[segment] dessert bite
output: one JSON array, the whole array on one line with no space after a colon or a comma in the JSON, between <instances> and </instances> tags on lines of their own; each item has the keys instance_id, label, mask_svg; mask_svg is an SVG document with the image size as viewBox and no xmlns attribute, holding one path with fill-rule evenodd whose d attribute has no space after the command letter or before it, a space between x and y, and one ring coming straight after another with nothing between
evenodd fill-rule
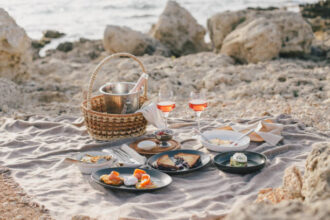
<instances>
[{"instance_id":1,"label":"dessert bite","mask_svg":"<svg viewBox=\"0 0 330 220\"><path fill-rule=\"evenodd\" d=\"M158 160L156 162L158 168L163 169L177 170L178 168L175 163L171 160L169 156L167 155L168 154L164 155L158 158Z\"/></svg>"},{"instance_id":2,"label":"dessert bite","mask_svg":"<svg viewBox=\"0 0 330 220\"><path fill-rule=\"evenodd\" d=\"M193 167L199 162L200 156L200 155L195 154L183 153L179 153L175 155L174 158L178 160L176 161L182 161L182 160L184 161L180 164L186 163L187 166L188 164L188 168L192 168Z\"/></svg>"},{"instance_id":3,"label":"dessert bite","mask_svg":"<svg viewBox=\"0 0 330 220\"><path fill-rule=\"evenodd\" d=\"M102 175L100 178L101 181L107 184L112 185L118 186L122 185L124 181L123 180L123 179L118 172L114 171L113 171L108 175Z\"/></svg>"},{"instance_id":4,"label":"dessert bite","mask_svg":"<svg viewBox=\"0 0 330 220\"><path fill-rule=\"evenodd\" d=\"M137 189L149 189L156 188L156 186L151 180L150 176L147 174L142 174L141 181L140 181L135 185Z\"/></svg>"},{"instance_id":5,"label":"dessert bite","mask_svg":"<svg viewBox=\"0 0 330 220\"><path fill-rule=\"evenodd\" d=\"M230 159L230 166L237 167L247 167L247 156L243 153L235 153Z\"/></svg>"},{"instance_id":6,"label":"dessert bite","mask_svg":"<svg viewBox=\"0 0 330 220\"><path fill-rule=\"evenodd\" d=\"M133 176L137 178L139 182L141 179L143 174L145 174L147 173L143 170L139 169L135 169L133 175Z\"/></svg>"},{"instance_id":7,"label":"dessert bite","mask_svg":"<svg viewBox=\"0 0 330 220\"><path fill-rule=\"evenodd\" d=\"M187 168L192 168L197 165L200 161L200 155L196 154L182 153L178 153L171 158L166 154L158 158L158 159L156 162L156 164L159 169L168 170L181 170Z\"/></svg>"}]
</instances>

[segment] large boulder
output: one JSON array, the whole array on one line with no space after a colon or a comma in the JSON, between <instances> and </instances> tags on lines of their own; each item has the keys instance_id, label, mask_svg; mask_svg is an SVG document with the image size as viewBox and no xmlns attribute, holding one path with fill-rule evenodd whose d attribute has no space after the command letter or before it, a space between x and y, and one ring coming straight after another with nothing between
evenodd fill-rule
<instances>
[{"instance_id":1,"label":"large boulder","mask_svg":"<svg viewBox=\"0 0 330 220\"><path fill-rule=\"evenodd\" d=\"M238 25L239 24L245 21L246 17L246 10L242 10L240 11L228 11L221 13L216 14L207 20L207 26L209 31L209 35L212 43L213 48L217 51L220 51L222 44L223 41L227 35L235 29Z\"/></svg>"},{"instance_id":2,"label":"large boulder","mask_svg":"<svg viewBox=\"0 0 330 220\"><path fill-rule=\"evenodd\" d=\"M329 205L330 201L330 142L326 142L322 143L314 143L312 151L306 159L305 172L302 180L295 174L298 172L291 168L285 170L291 172L291 174L287 175L287 180L284 179L283 184L286 190L297 195L302 184L302 196L304 196L305 200L285 200L274 205L270 203L266 202L246 204L240 204L232 209L233 210L230 214L226 216L225 220L265 219L285 219L289 220L298 219L296 220L305 219L329 219L330 213ZM284 198L288 196L287 194L283 194ZM288 184L288 179L292 183Z\"/></svg>"},{"instance_id":3,"label":"large boulder","mask_svg":"<svg viewBox=\"0 0 330 220\"><path fill-rule=\"evenodd\" d=\"M311 44L314 37L313 32L311 27L303 18L299 13L284 11L271 11L263 14L263 16L275 23L280 31L281 35L282 46L279 54L288 55L292 55L308 53L310 52Z\"/></svg>"},{"instance_id":4,"label":"large boulder","mask_svg":"<svg viewBox=\"0 0 330 220\"><path fill-rule=\"evenodd\" d=\"M329 209L329 205L330 199L326 201L318 201L314 203L308 204L295 200L288 201L284 201L275 205L267 203L259 203L245 204L238 207L233 208L232 212L223 219L226 220L249 220L253 219L260 220L273 220L277 219L284 220L324 220L329 218L330 213Z\"/></svg>"},{"instance_id":5,"label":"large boulder","mask_svg":"<svg viewBox=\"0 0 330 220\"><path fill-rule=\"evenodd\" d=\"M7 113L22 106L24 101L24 99L20 89L18 85L12 81L5 78L0 78L0 114L4 112Z\"/></svg>"},{"instance_id":6,"label":"large boulder","mask_svg":"<svg viewBox=\"0 0 330 220\"><path fill-rule=\"evenodd\" d=\"M309 155L306 161L304 179L302 191L303 196L305 197L305 201L308 202L313 203L319 200L324 200L330 198L330 141L325 143L318 143L313 145L313 151Z\"/></svg>"},{"instance_id":7,"label":"large boulder","mask_svg":"<svg viewBox=\"0 0 330 220\"><path fill-rule=\"evenodd\" d=\"M270 60L278 56L279 52L281 48L281 35L276 25L270 21L264 18L258 18L241 26L237 28L232 32L224 39L222 49L221 47L221 52L235 58L239 61L245 63L256 63L260 61L265 61Z\"/></svg>"},{"instance_id":8,"label":"large boulder","mask_svg":"<svg viewBox=\"0 0 330 220\"><path fill-rule=\"evenodd\" d=\"M31 41L24 30L24 29L18 26L13 18L12 19L4 9L0 8L0 77L3 77L19 82L27 78L28 78L28 71L32 61L32 57L29 49L31 45Z\"/></svg>"},{"instance_id":9,"label":"large boulder","mask_svg":"<svg viewBox=\"0 0 330 220\"><path fill-rule=\"evenodd\" d=\"M285 169L282 186L278 188L268 188L260 190L256 201L257 203L270 202L273 204L276 204L281 202L284 200L302 200L303 198L301 194L302 185L303 183L301 175L299 170L296 166L292 166L290 167Z\"/></svg>"},{"instance_id":10,"label":"large boulder","mask_svg":"<svg viewBox=\"0 0 330 220\"><path fill-rule=\"evenodd\" d=\"M127 52L138 56L145 54L150 54L148 55L154 54L168 56L170 55L169 50L157 40L153 39L147 35L142 33L138 31L133 30L127 27L123 27L112 25L108 25L105 30L104 33L103 43L105 50L111 53L123 52Z\"/></svg>"},{"instance_id":11,"label":"large boulder","mask_svg":"<svg viewBox=\"0 0 330 220\"><path fill-rule=\"evenodd\" d=\"M208 28L213 46L216 51L220 51L225 39L227 35L244 25L248 25L252 21L260 18L264 18L276 25L281 37L281 47L279 53L283 55L298 55L310 52L311 45L313 38L313 33L310 26L302 17L299 13L297 13L279 10L269 11L243 10L240 11L219 13L208 19Z\"/></svg>"},{"instance_id":12,"label":"large boulder","mask_svg":"<svg viewBox=\"0 0 330 220\"><path fill-rule=\"evenodd\" d=\"M300 11L303 17L312 18L320 17L325 18L330 18L330 1L328 0L324 1L319 1L315 3L309 4L303 4L299 5L300 9Z\"/></svg>"},{"instance_id":13,"label":"large boulder","mask_svg":"<svg viewBox=\"0 0 330 220\"><path fill-rule=\"evenodd\" d=\"M151 36L157 39L168 47L173 55L178 56L194 53L202 51L206 51L208 47L204 40L206 32L205 28L198 24L196 20L186 9L182 8L179 4L174 1L168 1L164 11L160 16L157 23L153 25L150 31Z\"/></svg>"}]
</instances>

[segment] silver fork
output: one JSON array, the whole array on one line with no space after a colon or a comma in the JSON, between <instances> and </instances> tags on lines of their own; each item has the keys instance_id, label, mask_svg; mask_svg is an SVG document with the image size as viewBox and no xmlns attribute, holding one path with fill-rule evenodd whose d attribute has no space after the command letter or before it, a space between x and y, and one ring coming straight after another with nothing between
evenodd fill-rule
<instances>
[{"instance_id":1,"label":"silver fork","mask_svg":"<svg viewBox=\"0 0 330 220\"><path fill-rule=\"evenodd\" d=\"M135 159L131 158L130 157L127 153L120 149L116 148L115 148L113 149L112 149L124 162L127 161L129 161L136 164L139 164Z\"/></svg>"},{"instance_id":2,"label":"silver fork","mask_svg":"<svg viewBox=\"0 0 330 220\"><path fill-rule=\"evenodd\" d=\"M118 150L112 149L111 150L115 156L123 162L124 162L127 160L124 158L123 157L119 152L116 151Z\"/></svg>"}]
</instances>

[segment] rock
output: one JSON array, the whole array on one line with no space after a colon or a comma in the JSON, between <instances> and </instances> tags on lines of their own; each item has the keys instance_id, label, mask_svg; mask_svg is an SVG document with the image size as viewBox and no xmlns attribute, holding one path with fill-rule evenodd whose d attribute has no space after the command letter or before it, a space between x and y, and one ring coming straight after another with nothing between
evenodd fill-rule
<instances>
[{"instance_id":1,"label":"rock","mask_svg":"<svg viewBox=\"0 0 330 220\"><path fill-rule=\"evenodd\" d=\"M72 50L73 48L73 43L71 42L63 42L65 43L60 43L57 47L56 49L63 52L68 52Z\"/></svg>"},{"instance_id":2,"label":"rock","mask_svg":"<svg viewBox=\"0 0 330 220\"><path fill-rule=\"evenodd\" d=\"M256 63L260 61L265 61L270 60L278 56L279 52L281 48L281 36L278 30L276 25L270 21L264 18L259 18L245 24L237 28L232 32L224 39L222 48L221 49L221 53L223 53L233 57L239 61L245 63Z\"/></svg>"},{"instance_id":3,"label":"rock","mask_svg":"<svg viewBox=\"0 0 330 220\"><path fill-rule=\"evenodd\" d=\"M301 192L303 184L303 182L301 174L299 170L296 166L292 166L288 168L285 171L283 179L283 184L282 188L289 192L290 195L295 198L302 198Z\"/></svg>"},{"instance_id":4,"label":"rock","mask_svg":"<svg viewBox=\"0 0 330 220\"><path fill-rule=\"evenodd\" d=\"M0 112L7 112L11 109L16 109L23 106L23 96L20 89L17 84L5 78L0 78Z\"/></svg>"},{"instance_id":5,"label":"rock","mask_svg":"<svg viewBox=\"0 0 330 220\"><path fill-rule=\"evenodd\" d=\"M229 11L221 13L216 14L207 20L207 26L212 44L213 48L217 51L220 51L222 44L223 41L227 35L231 32L241 23L245 21L246 17L246 12L248 11L242 10L241 11L237 11L235 12Z\"/></svg>"},{"instance_id":6,"label":"rock","mask_svg":"<svg viewBox=\"0 0 330 220\"><path fill-rule=\"evenodd\" d=\"M326 0L324 1L320 1L316 3L312 4L303 4L299 5L300 11L303 17L314 18L320 16L324 18L330 18L330 0Z\"/></svg>"},{"instance_id":7,"label":"rock","mask_svg":"<svg viewBox=\"0 0 330 220\"><path fill-rule=\"evenodd\" d=\"M307 18L308 22L312 27L313 32L314 30L314 35L315 37L312 43L310 55L318 58L322 60L326 59L330 59L330 18L325 19L320 17L315 17L317 18ZM312 58L308 57L306 58L310 59Z\"/></svg>"},{"instance_id":8,"label":"rock","mask_svg":"<svg viewBox=\"0 0 330 220\"><path fill-rule=\"evenodd\" d=\"M171 55L170 54L168 49L158 41L149 37L149 36L138 31L133 30L127 27L123 27L112 25L108 25L105 30L104 33L103 43L105 50L111 53L126 52L139 56L145 54L150 54L148 55L157 54L167 56Z\"/></svg>"},{"instance_id":9,"label":"rock","mask_svg":"<svg viewBox=\"0 0 330 220\"><path fill-rule=\"evenodd\" d=\"M305 201L300 200L284 201L280 203L273 205L269 203L252 203L248 205L242 204L232 208L232 212L226 216L225 220L258 219L298 219L296 220L305 219L327 219L330 215L330 211L329 207L330 201L330 142L326 142L322 143L314 143L312 151L307 158L305 168L305 173L301 185L301 178L298 170L294 167L286 169L285 176L282 187L298 195L302 184L302 194L305 198Z\"/></svg>"},{"instance_id":10,"label":"rock","mask_svg":"<svg viewBox=\"0 0 330 220\"><path fill-rule=\"evenodd\" d=\"M233 208L233 210L230 214L225 217L225 220L243 220L256 219L269 220L273 219L290 220L306 220L310 219L317 220L328 219L330 214L329 207L330 198L326 201L319 201L308 205L300 201L285 201L276 205L272 205L267 203L249 204L250 205L245 204L238 207Z\"/></svg>"},{"instance_id":11,"label":"rock","mask_svg":"<svg viewBox=\"0 0 330 220\"><path fill-rule=\"evenodd\" d=\"M313 145L313 150L309 155L306 161L304 179L302 193L305 198L305 201L312 203L319 200L324 200L330 198L330 142L325 143L317 143Z\"/></svg>"},{"instance_id":12,"label":"rock","mask_svg":"<svg viewBox=\"0 0 330 220\"><path fill-rule=\"evenodd\" d=\"M178 56L204 51L208 50L207 44L205 43L204 38L206 31L202 26L198 24L196 20L186 9L182 8L179 4L174 1L168 1L164 11L160 16L157 23L153 25L150 31L150 35L168 47L173 55Z\"/></svg>"},{"instance_id":13,"label":"rock","mask_svg":"<svg viewBox=\"0 0 330 220\"><path fill-rule=\"evenodd\" d=\"M46 51L46 56L50 58L51 61L53 57L54 58L59 59L66 60L71 63L79 63L84 64L88 63L97 58L98 58L103 52L105 57L107 55L104 51L103 41L101 40L92 40L83 38L78 41L76 41L72 42L72 50L65 52L55 49L50 49ZM44 62L41 62L41 65L38 67L43 66ZM39 62L36 62L37 65L40 64ZM67 63L66 66L68 66Z\"/></svg>"},{"instance_id":14,"label":"rock","mask_svg":"<svg viewBox=\"0 0 330 220\"><path fill-rule=\"evenodd\" d=\"M46 44L46 42L39 40L32 40L31 45L32 47L36 49L40 49L44 47Z\"/></svg>"},{"instance_id":15,"label":"rock","mask_svg":"<svg viewBox=\"0 0 330 220\"><path fill-rule=\"evenodd\" d=\"M310 52L311 44L314 37L313 32L311 27L303 18L300 14L292 12L282 11L273 11L267 12L264 16L268 19L275 23L280 31L281 35L282 44L280 54L285 55L297 55L306 54Z\"/></svg>"},{"instance_id":16,"label":"rock","mask_svg":"<svg viewBox=\"0 0 330 220\"><path fill-rule=\"evenodd\" d=\"M264 202L270 202L274 204L280 203L284 200L291 200L298 199L302 200L303 198L301 194L302 184L302 178L300 172L297 167L293 166L286 169L284 174L282 187L276 188L268 188L260 190L256 201L257 203Z\"/></svg>"},{"instance_id":17,"label":"rock","mask_svg":"<svg viewBox=\"0 0 330 220\"><path fill-rule=\"evenodd\" d=\"M88 216L82 215L76 215L74 216L73 216L71 220L95 220L97 219Z\"/></svg>"},{"instance_id":18,"label":"rock","mask_svg":"<svg viewBox=\"0 0 330 220\"><path fill-rule=\"evenodd\" d=\"M33 56L33 60L37 60L36 59L40 58L39 51L40 53L40 49L44 47L45 45L50 43L52 41L48 38L43 38L39 40L32 40L31 44L32 48Z\"/></svg>"},{"instance_id":19,"label":"rock","mask_svg":"<svg viewBox=\"0 0 330 220\"><path fill-rule=\"evenodd\" d=\"M269 11L280 10L278 9L280 8L271 6L269 7L265 7L267 8L261 7L250 7L246 8L249 10L260 11Z\"/></svg>"},{"instance_id":20,"label":"rock","mask_svg":"<svg viewBox=\"0 0 330 220\"><path fill-rule=\"evenodd\" d=\"M4 77L19 82L28 78L28 74L29 66L32 62L32 58L31 54L29 50L31 45L31 41L27 35L23 28L19 27L14 20L9 15L4 9L0 8L0 77Z\"/></svg>"},{"instance_id":21,"label":"rock","mask_svg":"<svg viewBox=\"0 0 330 220\"><path fill-rule=\"evenodd\" d=\"M55 30L46 30L43 35L45 38L59 38L65 35L65 34Z\"/></svg>"},{"instance_id":22,"label":"rock","mask_svg":"<svg viewBox=\"0 0 330 220\"><path fill-rule=\"evenodd\" d=\"M281 37L281 48L279 52L281 55L288 56L305 54L310 52L311 45L313 38L313 33L309 24L303 19L301 15L297 13L279 10L272 11L264 10L266 11L246 10L241 10L243 11L219 13L208 19L208 28L213 46L216 51L220 51L221 47L224 43L223 41L228 34L232 31L234 31L238 28L242 28L242 25L247 25L251 22L260 18L264 18L276 25Z\"/></svg>"},{"instance_id":23,"label":"rock","mask_svg":"<svg viewBox=\"0 0 330 220\"><path fill-rule=\"evenodd\" d=\"M22 220L27 219L22 215L17 215L15 218L15 220Z\"/></svg>"},{"instance_id":24,"label":"rock","mask_svg":"<svg viewBox=\"0 0 330 220\"><path fill-rule=\"evenodd\" d=\"M308 23L311 25L313 32L323 31L327 31L330 30L330 18L326 19L324 19L320 17L315 17L317 18L307 18ZM317 36L316 37L317 39Z\"/></svg>"}]
</instances>

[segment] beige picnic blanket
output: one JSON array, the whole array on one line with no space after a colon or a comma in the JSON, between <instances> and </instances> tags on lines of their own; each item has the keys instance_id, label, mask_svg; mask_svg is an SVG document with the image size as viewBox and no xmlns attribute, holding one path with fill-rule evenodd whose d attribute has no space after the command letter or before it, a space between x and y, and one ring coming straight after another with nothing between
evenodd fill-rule
<instances>
[{"instance_id":1,"label":"beige picnic blanket","mask_svg":"<svg viewBox=\"0 0 330 220\"><path fill-rule=\"evenodd\" d=\"M111 143L94 141L88 135L84 127L75 126L80 119L72 117L63 117L51 118L40 116L34 116L25 121L6 118L0 129L0 165L9 167L14 178L23 188L26 192L48 208L52 216L57 219L68 219L75 215L86 215L102 219L212 219L229 212L232 208L241 203L249 203L255 200L257 194L260 189L268 187L278 187L281 183L284 169L294 164L302 169L307 155L313 143L328 140L330 138L315 131L294 120L290 116L281 115L272 119L277 123L283 124L282 140L276 146L272 146L267 143L251 143L248 150L264 153L269 158L266 166L261 172L245 175L239 175L224 173L212 165L194 173L178 176L173 176L173 183L168 187L151 193L135 193L107 190L91 181L89 175L82 175L76 166L64 162L64 157L72 157L78 152L103 149L117 147L124 143L128 143L129 140ZM176 139L180 141L191 138L193 134L192 126L175 129ZM221 119L211 120L203 119L202 124L204 129L234 124ZM182 148L199 148L200 144L196 142L187 142ZM151 133L154 128L150 125L147 132ZM204 151L212 154L203 148Z\"/></svg>"}]
</instances>

